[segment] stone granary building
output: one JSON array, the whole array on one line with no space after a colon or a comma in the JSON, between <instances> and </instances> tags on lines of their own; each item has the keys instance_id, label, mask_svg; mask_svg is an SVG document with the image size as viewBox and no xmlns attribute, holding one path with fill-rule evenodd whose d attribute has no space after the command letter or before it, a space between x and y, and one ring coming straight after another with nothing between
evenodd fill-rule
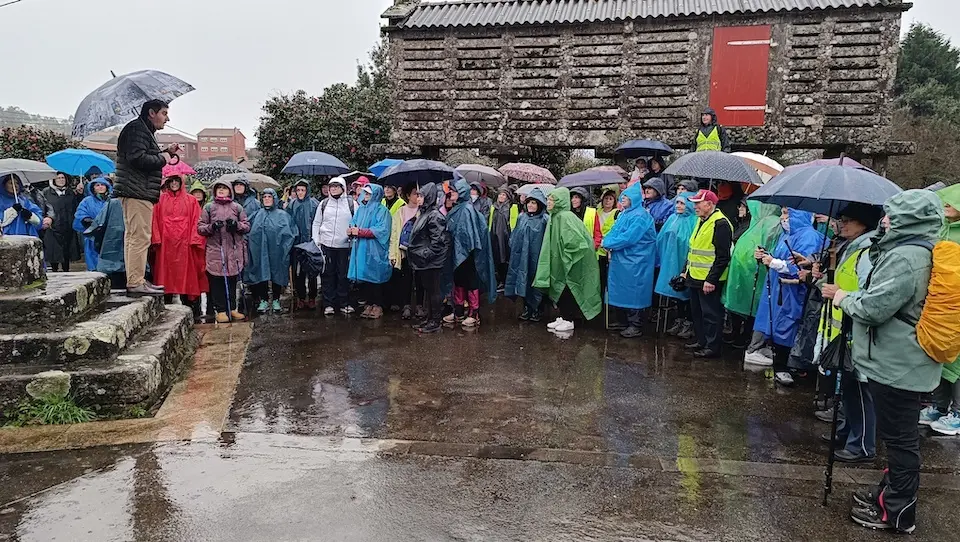
<instances>
[{"instance_id":1,"label":"stone granary building","mask_svg":"<svg viewBox=\"0 0 960 542\"><path fill-rule=\"evenodd\" d=\"M912 4L898 0L400 0L383 14L389 39L395 115L391 144L376 149L383 154L434 156L443 148L480 148L483 153L505 157L528 154L532 147L608 149L629 137L659 139L681 148L688 147L703 107L716 108L721 123L729 127L735 148L744 150L813 149L873 158L881 168L887 156L912 152L912 146L890 133L891 97L899 49L901 16Z\"/></svg>"}]
</instances>

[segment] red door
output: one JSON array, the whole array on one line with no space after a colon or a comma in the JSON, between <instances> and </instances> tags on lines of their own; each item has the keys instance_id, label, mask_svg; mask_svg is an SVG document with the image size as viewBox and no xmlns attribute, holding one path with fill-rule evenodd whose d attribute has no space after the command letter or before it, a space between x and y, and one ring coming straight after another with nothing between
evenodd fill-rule
<instances>
[{"instance_id":1,"label":"red door","mask_svg":"<svg viewBox=\"0 0 960 542\"><path fill-rule=\"evenodd\" d=\"M763 126L765 120L771 28L768 24L755 26L727 27L715 27L714 34L711 79L710 106L716 110L721 124L731 126Z\"/></svg>"}]
</instances>

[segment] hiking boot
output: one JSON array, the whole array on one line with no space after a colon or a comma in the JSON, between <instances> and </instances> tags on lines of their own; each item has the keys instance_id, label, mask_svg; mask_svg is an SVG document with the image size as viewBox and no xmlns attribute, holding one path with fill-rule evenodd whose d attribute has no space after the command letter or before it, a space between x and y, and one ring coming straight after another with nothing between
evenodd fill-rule
<instances>
[{"instance_id":1,"label":"hiking boot","mask_svg":"<svg viewBox=\"0 0 960 542\"><path fill-rule=\"evenodd\" d=\"M360 317L366 319L366 318L370 318L371 310L372 312L373 306L371 305L367 305L362 312L361 311Z\"/></svg>"},{"instance_id":2,"label":"hiking boot","mask_svg":"<svg viewBox=\"0 0 960 542\"><path fill-rule=\"evenodd\" d=\"M246 316L237 310L232 310L230 314L231 317L233 321L244 321L246 318Z\"/></svg>"},{"instance_id":3,"label":"hiking boot","mask_svg":"<svg viewBox=\"0 0 960 542\"><path fill-rule=\"evenodd\" d=\"M280 302L278 299L274 299L272 303L272 311L275 313L281 313L282 311L282 307Z\"/></svg>"},{"instance_id":4,"label":"hiking boot","mask_svg":"<svg viewBox=\"0 0 960 542\"><path fill-rule=\"evenodd\" d=\"M691 321L685 321L682 329L677 335L678 338L684 340L688 340L694 337L695 335L693 324Z\"/></svg>"},{"instance_id":5,"label":"hiking boot","mask_svg":"<svg viewBox=\"0 0 960 542\"><path fill-rule=\"evenodd\" d=\"M418 328L417 331L422 334L430 334L440 332L442 328L439 323L434 321L435 322L429 322L425 325Z\"/></svg>"},{"instance_id":6,"label":"hiking boot","mask_svg":"<svg viewBox=\"0 0 960 542\"><path fill-rule=\"evenodd\" d=\"M788 372L776 372L775 375L775 382L780 385L786 387L792 387L795 382L792 374Z\"/></svg>"},{"instance_id":7,"label":"hiking boot","mask_svg":"<svg viewBox=\"0 0 960 542\"><path fill-rule=\"evenodd\" d=\"M220 323L222 324L229 323L230 319L226 312L217 312L215 318L216 323Z\"/></svg>"},{"instance_id":8,"label":"hiking boot","mask_svg":"<svg viewBox=\"0 0 960 542\"><path fill-rule=\"evenodd\" d=\"M262 315L267 313L269 308L269 303L265 300L261 300L256 310L258 314Z\"/></svg>"},{"instance_id":9,"label":"hiking boot","mask_svg":"<svg viewBox=\"0 0 960 542\"><path fill-rule=\"evenodd\" d=\"M529 321L530 319L530 313L529 309L525 307L522 312L519 316L518 319L521 321Z\"/></svg>"},{"instance_id":10,"label":"hiking boot","mask_svg":"<svg viewBox=\"0 0 960 542\"><path fill-rule=\"evenodd\" d=\"M704 346L702 345L698 342L692 342L684 345L684 349L690 351L698 351L704 349Z\"/></svg>"},{"instance_id":11,"label":"hiking boot","mask_svg":"<svg viewBox=\"0 0 960 542\"><path fill-rule=\"evenodd\" d=\"M164 291L151 288L147 283L145 283L139 286L131 288L127 288L126 294L131 297L150 296L160 296L164 295Z\"/></svg>"},{"instance_id":12,"label":"hiking boot","mask_svg":"<svg viewBox=\"0 0 960 542\"><path fill-rule=\"evenodd\" d=\"M834 460L843 463L870 463L875 460L875 456L867 456L851 452L845 449L834 451Z\"/></svg>"},{"instance_id":13,"label":"hiking boot","mask_svg":"<svg viewBox=\"0 0 960 542\"><path fill-rule=\"evenodd\" d=\"M401 319L404 320L408 320L412 319L413 315L413 311L410 305L405 305L403 308L401 315Z\"/></svg>"},{"instance_id":14,"label":"hiking boot","mask_svg":"<svg viewBox=\"0 0 960 542\"><path fill-rule=\"evenodd\" d=\"M937 433L950 436L955 436L960 434L960 415L955 411L951 411L947 416L943 416L930 424L930 428Z\"/></svg>"},{"instance_id":15,"label":"hiking boot","mask_svg":"<svg viewBox=\"0 0 960 542\"><path fill-rule=\"evenodd\" d=\"M685 319L677 318L674 322L672 326L665 331L666 335L675 336L680 333L683 329L685 323Z\"/></svg>"},{"instance_id":16,"label":"hiking boot","mask_svg":"<svg viewBox=\"0 0 960 542\"><path fill-rule=\"evenodd\" d=\"M851 512L851 519L856 523L864 527L877 530L888 530L893 529L902 534L912 534L915 530L915 524L908 527L896 528L887 521L884 521L885 512L877 505L873 505L865 507L854 506Z\"/></svg>"},{"instance_id":17,"label":"hiking boot","mask_svg":"<svg viewBox=\"0 0 960 542\"><path fill-rule=\"evenodd\" d=\"M382 307L377 305L373 305L367 317L370 319L378 319L382 318L384 312Z\"/></svg>"},{"instance_id":18,"label":"hiking boot","mask_svg":"<svg viewBox=\"0 0 960 542\"><path fill-rule=\"evenodd\" d=\"M630 326L620 332L620 336L624 338L635 338L642 337L643 333L642 329L634 326Z\"/></svg>"},{"instance_id":19,"label":"hiking boot","mask_svg":"<svg viewBox=\"0 0 960 542\"><path fill-rule=\"evenodd\" d=\"M317 306L316 300L314 299L308 299L306 303L306 308L309 310L315 310Z\"/></svg>"},{"instance_id":20,"label":"hiking boot","mask_svg":"<svg viewBox=\"0 0 960 542\"><path fill-rule=\"evenodd\" d=\"M933 422L938 421L943 415L936 408L932 406L928 406L920 411L919 420L919 425L931 426Z\"/></svg>"},{"instance_id":21,"label":"hiking boot","mask_svg":"<svg viewBox=\"0 0 960 542\"><path fill-rule=\"evenodd\" d=\"M327 316L331 316L335 315L335 309L331 306L327 306L324 310L324 315Z\"/></svg>"},{"instance_id":22,"label":"hiking boot","mask_svg":"<svg viewBox=\"0 0 960 542\"><path fill-rule=\"evenodd\" d=\"M858 489L853 492L852 499L854 507L868 508L871 507L878 506L879 500L873 489Z\"/></svg>"}]
</instances>

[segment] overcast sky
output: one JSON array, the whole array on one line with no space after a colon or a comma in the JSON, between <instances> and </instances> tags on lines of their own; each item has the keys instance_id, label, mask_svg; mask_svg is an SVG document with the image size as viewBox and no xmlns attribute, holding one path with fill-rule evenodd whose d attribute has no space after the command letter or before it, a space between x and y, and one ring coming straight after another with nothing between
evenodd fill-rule
<instances>
[{"instance_id":1,"label":"overcast sky","mask_svg":"<svg viewBox=\"0 0 960 542\"><path fill-rule=\"evenodd\" d=\"M356 61L363 61L379 37L380 15L393 0L24 0L0 9L0 106L17 105L28 112L64 118L72 114L84 96L110 78L110 69L119 74L145 69L160 69L193 84L198 90L176 100L171 110L171 125L192 134L205 127L239 127L251 143L264 101L272 95L302 89L317 95L329 84L354 81ZM946 33L956 44L960 44L960 3L956 0L914 0L914 8L905 14L904 29L913 21L925 22Z\"/></svg>"}]
</instances>

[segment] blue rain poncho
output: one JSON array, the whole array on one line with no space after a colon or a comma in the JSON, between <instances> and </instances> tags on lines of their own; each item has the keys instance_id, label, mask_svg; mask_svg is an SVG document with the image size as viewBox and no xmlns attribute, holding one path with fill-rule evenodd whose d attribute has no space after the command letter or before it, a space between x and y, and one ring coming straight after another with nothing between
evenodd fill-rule
<instances>
[{"instance_id":1,"label":"blue rain poncho","mask_svg":"<svg viewBox=\"0 0 960 542\"><path fill-rule=\"evenodd\" d=\"M372 237L355 237L348 268L348 280L377 284L387 283L392 275L392 267L389 260L389 247L392 228L392 218L388 209L381 204L383 197L383 187L376 184L368 184L363 191L370 190L371 196L367 202L361 202L349 226L369 231Z\"/></svg>"},{"instance_id":2,"label":"blue rain poncho","mask_svg":"<svg viewBox=\"0 0 960 542\"><path fill-rule=\"evenodd\" d=\"M671 279L685 271L689 249L690 239L698 221L694 208L694 204L690 202L686 194L676 195L675 202L683 201L686 209L683 213L675 212L666 222L657 237L657 259L660 269L655 288L656 293L664 296L682 300L689 300L691 294L686 290L679 292L675 291L669 284Z\"/></svg>"},{"instance_id":3,"label":"blue rain poncho","mask_svg":"<svg viewBox=\"0 0 960 542\"><path fill-rule=\"evenodd\" d=\"M795 341L803 311L807 288L805 284L782 284L780 280L796 280L798 276L798 268L790 261L791 254L787 246L788 242L791 249L808 257L824 248L825 236L814 229L812 213L789 209L789 232L782 233L772 255L776 259L787 261L788 268L786 273L779 273L771 268L768 274L757 313L754 330L762 333L780 346L792 347Z\"/></svg>"},{"instance_id":4,"label":"blue rain poncho","mask_svg":"<svg viewBox=\"0 0 960 542\"><path fill-rule=\"evenodd\" d=\"M453 207L448 211L446 218L447 229L450 233L453 249L444 270L441 286L443 294L452 292L454 270L472 255L481 292L487 293L490 304L496 301L495 275L490 236L487 227L487 219L478 212L470 201L470 186L465 180L459 179L454 186L458 194L458 198Z\"/></svg>"},{"instance_id":5,"label":"blue rain poncho","mask_svg":"<svg viewBox=\"0 0 960 542\"><path fill-rule=\"evenodd\" d=\"M621 196L621 203L626 196L631 202L630 207L623 210L618 217L612 229L603 240L602 247L610 251L607 296L607 304L627 309L644 309L651 306L654 281L654 267L656 256L657 235L653 217L642 205L643 194L639 184L635 184L625 190Z\"/></svg>"},{"instance_id":6,"label":"blue rain poncho","mask_svg":"<svg viewBox=\"0 0 960 542\"><path fill-rule=\"evenodd\" d=\"M659 228L674 214L675 208L673 201L666 197L667 194L664 181L660 178L653 178L643 184L643 188L651 188L657 191L658 195L655 199L645 200L642 203L643 207L648 211L653 218L655 225Z\"/></svg>"},{"instance_id":7,"label":"blue rain poncho","mask_svg":"<svg viewBox=\"0 0 960 542\"><path fill-rule=\"evenodd\" d=\"M256 284L269 281L284 287L289 284L289 270L290 254L298 231L290 215L279 208L279 198L275 190L268 188L263 193L273 195L274 203L271 207L263 206L250 221L252 226L246 237L248 254L246 264L243 269L243 282L249 284Z\"/></svg>"},{"instance_id":8,"label":"blue rain poncho","mask_svg":"<svg viewBox=\"0 0 960 542\"><path fill-rule=\"evenodd\" d=\"M31 211L38 219L42 219L43 215L41 209L25 194L22 183L17 176L11 176L17 184L16 195L7 191L6 184L7 177L0 178L0 216L1 220L6 211L18 203L25 209ZM26 222L21 215L17 215L11 222L2 228L2 233L6 235L19 235L39 237L39 225Z\"/></svg>"},{"instance_id":9,"label":"blue rain poncho","mask_svg":"<svg viewBox=\"0 0 960 542\"><path fill-rule=\"evenodd\" d=\"M125 228L123 220L123 209L119 199L110 198L95 219L93 224L83 232L85 236L91 237L94 241L95 249L99 255L96 271L107 274L125 272L124 253L124 246Z\"/></svg>"},{"instance_id":10,"label":"blue rain poncho","mask_svg":"<svg viewBox=\"0 0 960 542\"><path fill-rule=\"evenodd\" d=\"M86 195L77 208L72 226L75 231L81 234L88 228L82 224L84 219L95 220L106 205L112 191L112 185L105 179L101 177L91 181L85 188ZM96 271L99 259L99 255L93 238L84 235L84 253L86 266L88 271ZM95 195L92 188L97 184L107 186L107 193L101 196Z\"/></svg>"},{"instance_id":11,"label":"blue rain poncho","mask_svg":"<svg viewBox=\"0 0 960 542\"><path fill-rule=\"evenodd\" d=\"M297 229L297 236L294 244L300 244L312 241L312 227L316 213L319 207L319 201L311 196L309 182L305 180L299 180L292 188L291 194L287 202L286 212L291 215L294 224ZM305 186L307 189L307 195L304 200L297 199L295 195L295 190L297 186Z\"/></svg>"},{"instance_id":12,"label":"blue rain poncho","mask_svg":"<svg viewBox=\"0 0 960 542\"><path fill-rule=\"evenodd\" d=\"M532 286L536 273L546 227L549 218L546 212L546 198L540 189L533 189L528 198L539 202L539 207L537 213L533 214L526 212L526 202L517 223L510 236L510 255L508 271L505 282L504 295L510 298L521 297L525 299L529 297L527 305L532 306L539 306L542 299L542 291Z\"/></svg>"}]
</instances>

